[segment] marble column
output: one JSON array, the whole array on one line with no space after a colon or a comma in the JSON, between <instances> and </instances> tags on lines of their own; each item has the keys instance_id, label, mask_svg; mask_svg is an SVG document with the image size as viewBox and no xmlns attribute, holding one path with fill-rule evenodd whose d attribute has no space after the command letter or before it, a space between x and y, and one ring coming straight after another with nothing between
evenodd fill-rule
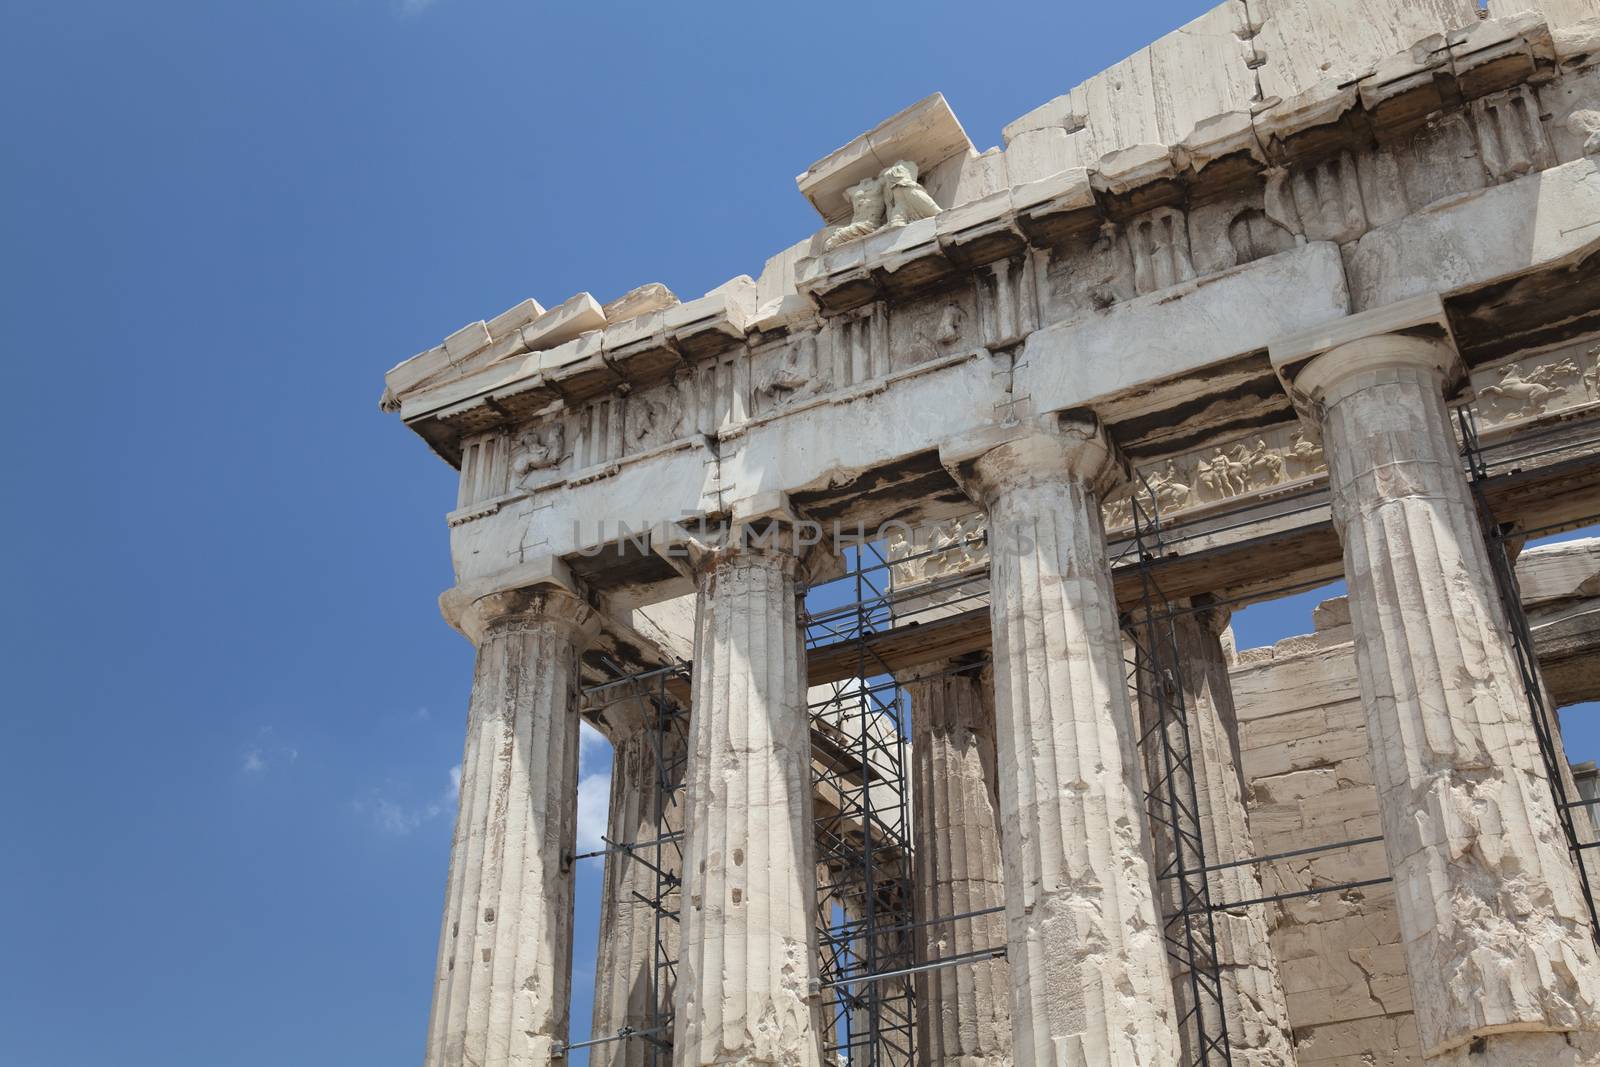
<instances>
[{"instance_id":1,"label":"marble column","mask_svg":"<svg viewBox=\"0 0 1600 1067\"><path fill-rule=\"evenodd\" d=\"M684 754L684 729L682 723L665 722L649 696L628 695L599 710L614 751L606 838L613 843L638 845L636 853L614 847L606 856L596 965L593 1036L611 1038L624 1028L646 1032L672 1013L672 972L659 965L676 959L678 922L660 915L649 903L658 894L658 871L679 875L681 843L661 840L681 827L680 791ZM652 1062L652 1044L643 1037L631 1037L590 1048L590 1067L648 1067ZM673 888L661 903L668 911L676 913L680 894ZM656 1033L650 1036L667 1041L671 1033Z\"/></svg>"},{"instance_id":2,"label":"marble column","mask_svg":"<svg viewBox=\"0 0 1600 1067\"><path fill-rule=\"evenodd\" d=\"M680 961L676 994L674 1063L679 1067L731 1064L819 1067L820 1035L815 1002L817 971L815 856L810 744L802 632L799 623L802 565L788 533L767 527L768 543L754 545L737 538L731 546L694 554L698 599L685 811L686 829Z\"/></svg>"},{"instance_id":3,"label":"marble column","mask_svg":"<svg viewBox=\"0 0 1600 1067\"><path fill-rule=\"evenodd\" d=\"M940 662L904 673L900 680L911 701L916 919L920 922L1004 906L994 732L993 675L987 664ZM1012 1063L1008 968L1004 957L924 972L918 976L917 1062L925 1067L1008 1067ZM922 963L1006 944L1006 919L998 913L915 928Z\"/></svg>"},{"instance_id":4,"label":"marble column","mask_svg":"<svg viewBox=\"0 0 1600 1067\"><path fill-rule=\"evenodd\" d=\"M1188 751L1188 773L1172 772L1173 785L1183 793L1193 786L1195 819L1179 819L1186 833L1198 832L1208 867L1255 856L1244 799L1247 789L1241 766L1237 721L1222 638L1230 613L1201 601L1172 603L1173 618L1140 628L1138 663L1140 717L1149 782L1161 783L1167 775L1162 733L1170 735L1172 752ZM1292 1067L1296 1062L1285 994L1271 945L1265 905L1216 910L1211 917L1231 1056L1237 1067ZM1213 906L1258 899L1263 893L1255 866L1243 865L1210 872L1206 882ZM1174 846L1171 809L1158 802L1152 817L1158 873L1170 874ZM1195 997L1188 966L1172 960L1173 999L1185 1015L1194 1009ZM1172 704L1164 717L1152 689L1163 682L1151 676L1155 668L1178 683L1184 716L1180 721ZM1179 886L1175 878L1158 879L1158 897L1167 915L1176 914ZM1211 1001L1201 998L1209 1034L1219 1032ZM1189 1046L1190 1030L1182 1029L1188 1062L1200 1062Z\"/></svg>"},{"instance_id":5,"label":"marble column","mask_svg":"<svg viewBox=\"0 0 1600 1067\"><path fill-rule=\"evenodd\" d=\"M1600 1062L1594 1050L1600 966L1571 856L1566 848L1519 680L1505 612L1500 602L1444 399L1461 372L1457 355L1444 342L1387 333L1349 342L1318 356L1300 371L1294 386L1319 414L1329 466L1335 521L1343 540L1356 658L1384 832L1424 1056L1432 1062L1483 1065Z\"/></svg>"},{"instance_id":6,"label":"marble column","mask_svg":"<svg viewBox=\"0 0 1600 1067\"><path fill-rule=\"evenodd\" d=\"M1110 475L1116 470L1107 441L1093 421L1055 417L989 447L983 440L957 444L944 460L989 514L997 753L1015 1061L1041 1067L1153 1067L1178 1062L1176 1022L1161 932L1153 901L1150 841L1144 815L1131 707L1123 674L1118 618L1099 507Z\"/></svg>"},{"instance_id":7,"label":"marble column","mask_svg":"<svg viewBox=\"0 0 1600 1067\"><path fill-rule=\"evenodd\" d=\"M460 806L454 834L425 1063L429 1067L542 1067L552 1062L552 1047L566 1040L569 1006L578 751L579 653L597 628L594 613L577 597L556 588L540 587L482 596L465 609L463 628L476 637L478 650L462 767Z\"/></svg>"}]
</instances>

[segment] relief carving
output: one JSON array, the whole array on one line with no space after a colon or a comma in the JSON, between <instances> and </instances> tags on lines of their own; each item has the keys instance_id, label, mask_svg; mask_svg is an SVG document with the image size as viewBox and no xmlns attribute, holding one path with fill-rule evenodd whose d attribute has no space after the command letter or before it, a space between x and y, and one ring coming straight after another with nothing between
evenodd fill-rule
<instances>
[{"instance_id":1,"label":"relief carving","mask_svg":"<svg viewBox=\"0 0 1600 1067\"><path fill-rule=\"evenodd\" d=\"M987 567L989 560L985 522L980 514L912 531L896 531L886 537L887 556L891 563L891 583L896 588L938 580Z\"/></svg>"},{"instance_id":2,"label":"relief carving","mask_svg":"<svg viewBox=\"0 0 1600 1067\"><path fill-rule=\"evenodd\" d=\"M1600 110L1579 110L1572 112L1567 121L1569 130L1574 134L1584 139L1583 152L1586 156L1600 154Z\"/></svg>"},{"instance_id":3,"label":"relief carving","mask_svg":"<svg viewBox=\"0 0 1600 1067\"><path fill-rule=\"evenodd\" d=\"M1487 368L1472 374L1477 412L1486 426L1494 426L1541 416L1600 401L1600 347L1588 342L1525 358L1497 368Z\"/></svg>"},{"instance_id":4,"label":"relief carving","mask_svg":"<svg viewBox=\"0 0 1600 1067\"><path fill-rule=\"evenodd\" d=\"M518 435L515 457L512 466L512 473L518 485L524 488L529 488L530 476L559 467L566 457L566 432L564 423L558 419L542 429L528 429Z\"/></svg>"},{"instance_id":5,"label":"relief carving","mask_svg":"<svg viewBox=\"0 0 1600 1067\"><path fill-rule=\"evenodd\" d=\"M1481 158L1481 148L1472 124L1463 113L1451 113L1429 119L1407 142L1398 147L1396 155L1407 201L1413 211L1420 210L1433 203L1483 188L1488 184L1488 174Z\"/></svg>"},{"instance_id":6,"label":"relief carving","mask_svg":"<svg viewBox=\"0 0 1600 1067\"><path fill-rule=\"evenodd\" d=\"M793 336L790 344L786 345L778 362L761 375L755 386L755 392L763 413L810 397L819 392L822 384L817 377L817 331L811 328Z\"/></svg>"},{"instance_id":7,"label":"relief carving","mask_svg":"<svg viewBox=\"0 0 1600 1067\"><path fill-rule=\"evenodd\" d=\"M1288 460L1293 478L1307 477L1327 473L1328 468L1323 450L1320 445L1305 438L1303 431L1296 431L1292 436L1292 441L1288 450Z\"/></svg>"},{"instance_id":8,"label":"relief carving","mask_svg":"<svg viewBox=\"0 0 1600 1067\"><path fill-rule=\"evenodd\" d=\"M634 397L628 407L630 451L640 451L675 440L680 436L683 419L681 397L676 386L655 392L653 396Z\"/></svg>"},{"instance_id":9,"label":"relief carving","mask_svg":"<svg viewBox=\"0 0 1600 1067\"><path fill-rule=\"evenodd\" d=\"M900 325L898 314L893 325L895 336L894 351L905 353L905 358L897 359L895 363L909 366L934 360L954 350L960 344L968 317L964 308L956 300L949 300L937 309L937 313L919 315L911 323L908 329Z\"/></svg>"},{"instance_id":10,"label":"relief carving","mask_svg":"<svg viewBox=\"0 0 1600 1067\"><path fill-rule=\"evenodd\" d=\"M1306 439L1302 431L1280 428L1233 443L1166 460L1162 464L1140 469L1118 496L1106 502L1104 517L1107 530L1124 529L1133 523L1135 498L1143 515L1158 514L1163 518L1206 505L1273 490L1327 473L1322 447Z\"/></svg>"}]
</instances>

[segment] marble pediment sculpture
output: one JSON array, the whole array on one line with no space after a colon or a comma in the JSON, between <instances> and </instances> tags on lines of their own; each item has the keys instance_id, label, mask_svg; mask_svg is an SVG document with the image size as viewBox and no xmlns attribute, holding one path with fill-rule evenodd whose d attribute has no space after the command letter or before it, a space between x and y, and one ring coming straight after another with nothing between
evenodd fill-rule
<instances>
[{"instance_id":1,"label":"marble pediment sculpture","mask_svg":"<svg viewBox=\"0 0 1600 1067\"><path fill-rule=\"evenodd\" d=\"M849 242L868 236L885 228L902 226L937 214L941 209L918 181L919 171L917 164L909 160L900 160L882 171L877 178L869 178L851 187L846 194L852 208L851 222L829 233L824 243L825 249L830 250Z\"/></svg>"}]
</instances>

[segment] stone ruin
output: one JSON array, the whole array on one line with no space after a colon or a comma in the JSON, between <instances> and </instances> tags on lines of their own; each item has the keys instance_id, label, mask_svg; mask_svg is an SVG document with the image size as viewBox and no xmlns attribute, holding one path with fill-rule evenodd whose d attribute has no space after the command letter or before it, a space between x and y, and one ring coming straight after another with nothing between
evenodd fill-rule
<instances>
[{"instance_id":1,"label":"stone ruin","mask_svg":"<svg viewBox=\"0 0 1600 1067\"><path fill-rule=\"evenodd\" d=\"M427 1046L428 1067L550 1064L586 1052L592 1064L1139 1065L1600 1065L1600 968L1593 892L1595 773L1567 765L1556 709L1600 696L1600 540L1523 547L1600 517L1600 0L1300 0L1232 0L1005 127L1005 147L978 152L940 95L918 102L808 168L797 182L825 225L748 275L687 302L652 284L603 306L584 292L548 310L531 299L391 369L382 401L462 475L448 523L456 582L440 605L478 650ZM579 721L586 718L615 746L592 1039L568 1036L575 863L576 786ZM1349 593L1316 609L1314 634L1236 651L1230 611L1343 578Z\"/></svg>"}]
</instances>

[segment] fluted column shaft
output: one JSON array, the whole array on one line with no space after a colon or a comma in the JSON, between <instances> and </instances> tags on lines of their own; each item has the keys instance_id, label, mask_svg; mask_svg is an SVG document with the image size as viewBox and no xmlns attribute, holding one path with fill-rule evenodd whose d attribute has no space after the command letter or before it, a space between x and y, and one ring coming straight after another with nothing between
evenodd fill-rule
<instances>
[{"instance_id":1,"label":"fluted column shaft","mask_svg":"<svg viewBox=\"0 0 1600 1067\"><path fill-rule=\"evenodd\" d=\"M480 636L462 767L460 807L454 835L425 1063L429 1067L540 1067L552 1061L552 1047L567 1039L578 752L579 653L594 631L594 613L568 592L541 588L483 597L469 608Z\"/></svg>"},{"instance_id":2,"label":"fluted column shaft","mask_svg":"<svg viewBox=\"0 0 1600 1067\"><path fill-rule=\"evenodd\" d=\"M962 470L989 515L998 773L1012 994L1013 1055L1018 1063L1072 1067L1164 1067L1178 1059L1173 1003L1152 888L1150 842L1143 814L1131 710L1123 673L1118 618L1100 513L1102 488L1111 465L1105 439L1092 424L1062 420L1059 424L986 451Z\"/></svg>"},{"instance_id":3,"label":"fluted column shaft","mask_svg":"<svg viewBox=\"0 0 1600 1067\"><path fill-rule=\"evenodd\" d=\"M1147 633L1156 644L1155 657L1145 641L1139 645L1139 704L1150 782L1161 783L1167 776L1161 732L1171 732L1171 752L1188 752L1187 773L1174 769L1171 776L1183 812L1189 812L1187 792L1192 781L1194 800L1192 824L1184 813L1177 816L1184 833L1199 833L1208 867L1242 860L1255 854L1244 799L1247 789L1241 768L1238 729L1227 660L1221 638L1229 613L1203 604L1176 603L1170 621L1157 621ZM1231 1055L1237 1067L1292 1067L1296 1062L1285 994L1271 945L1264 904L1215 910L1211 918ZM1263 891L1254 865L1243 865L1210 872L1206 883L1213 906L1259 899ZM1158 787L1153 824L1158 872L1168 872L1175 847L1170 808L1161 803L1165 791ZM1195 996L1187 965L1172 960L1173 998L1183 1014L1194 1009ZM1166 677L1152 677L1157 667L1178 683L1184 716L1180 719L1171 703L1163 716L1154 687L1166 684ZM1159 883L1158 898L1175 912L1178 886L1174 878ZM1219 1033L1208 1002L1200 1005L1209 1033ZM1199 1062L1186 1027L1182 1033L1190 1062Z\"/></svg>"},{"instance_id":4,"label":"fluted column shaft","mask_svg":"<svg viewBox=\"0 0 1600 1067\"><path fill-rule=\"evenodd\" d=\"M796 555L782 547L752 548L737 545L697 557L698 605L685 810L686 830L680 964L676 994L674 1063L681 1067L728 1064L815 1067L820 1063L820 1040L813 995L817 971L815 858L809 729Z\"/></svg>"},{"instance_id":5,"label":"fluted column shaft","mask_svg":"<svg viewBox=\"0 0 1600 1067\"><path fill-rule=\"evenodd\" d=\"M650 904L658 892L658 870L674 876L680 872L680 843L662 839L682 826L678 788L683 770L684 730L664 719L649 697L629 696L599 711L614 747L607 838L614 846L633 845L636 851L615 847L606 855L596 968L593 1035L612 1037L624 1028L644 1032L672 1012L672 972L660 964L676 960L678 923L659 915ZM591 1067L647 1067L652 1061L652 1045L642 1038L632 1037L592 1047L589 1054ZM679 893L673 889L661 903L670 911L677 912Z\"/></svg>"},{"instance_id":6,"label":"fluted column shaft","mask_svg":"<svg viewBox=\"0 0 1600 1067\"><path fill-rule=\"evenodd\" d=\"M927 921L1005 906L1005 884L1001 862L994 728L992 671L986 665L940 662L910 673L901 681L911 700L916 918L920 959L925 962L1006 944L1006 922L1003 912L933 925ZM917 1062L928 1067L1009 1067L1012 1062L1008 966L1002 958L924 972L918 978Z\"/></svg>"},{"instance_id":7,"label":"fluted column shaft","mask_svg":"<svg viewBox=\"0 0 1600 1067\"><path fill-rule=\"evenodd\" d=\"M1445 375L1456 366L1454 353L1439 342L1394 335L1356 341L1320 356L1301 372L1297 385L1320 407L1336 521L1342 537L1355 636L1355 652L1385 838L1424 1055L1456 1062L1474 1046L1473 1064L1520 1064L1567 1048L1566 1040L1530 1037L1533 1032L1571 1033L1595 1028L1600 969L1572 859L1567 850L1519 681L1514 650L1444 402Z\"/></svg>"}]
</instances>

